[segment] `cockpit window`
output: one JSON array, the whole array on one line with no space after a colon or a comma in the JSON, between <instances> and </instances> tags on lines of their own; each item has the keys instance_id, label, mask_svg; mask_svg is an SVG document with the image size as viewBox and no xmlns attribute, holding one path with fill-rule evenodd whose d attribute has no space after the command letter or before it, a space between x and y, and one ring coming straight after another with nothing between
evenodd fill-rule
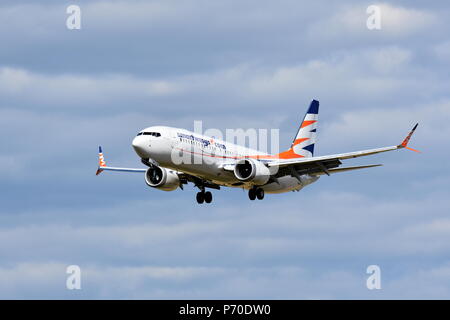
<instances>
[{"instance_id":1,"label":"cockpit window","mask_svg":"<svg viewBox=\"0 0 450 320\"><path fill-rule=\"evenodd\" d=\"M142 132L141 132L136 135L139 136L143 134Z\"/></svg>"},{"instance_id":2,"label":"cockpit window","mask_svg":"<svg viewBox=\"0 0 450 320\"><path fill-rule=\"evenodd\" d=\"M159 137L162 135L158 132L144 132L141 134L145 135L149 135L157 137Z\"/></svg>"}]
</instances>

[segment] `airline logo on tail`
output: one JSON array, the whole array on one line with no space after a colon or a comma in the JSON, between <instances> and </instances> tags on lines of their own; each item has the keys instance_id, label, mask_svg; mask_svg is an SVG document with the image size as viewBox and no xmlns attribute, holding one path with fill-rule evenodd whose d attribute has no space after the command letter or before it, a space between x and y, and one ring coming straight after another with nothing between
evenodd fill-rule
<instances>
[{"instance_id":1,"label":"airline logo on tail","mask_svg":"<svg viewBox=\"0 0 450 320\"><path fill-rule=\"evenodd\" d=\"M313 157L314 152L314 148L316 140L318 117L319 107L319 103L317 100L313 100L310 105L301 125L293 142L290 149L277 155L282 159L289 159L307 157Z\"/></svg>"}]
</instances>

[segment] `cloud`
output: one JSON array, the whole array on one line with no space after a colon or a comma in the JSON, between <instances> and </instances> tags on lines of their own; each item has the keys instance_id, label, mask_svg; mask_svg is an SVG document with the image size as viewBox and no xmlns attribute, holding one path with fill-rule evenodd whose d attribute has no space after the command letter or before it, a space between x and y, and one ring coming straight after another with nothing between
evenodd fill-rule
<instances>
[{"instance_id":1,"label":"cloud","mask_svg":"<svg viewBox=\"0 0 450 320\"><path fill-rule=\"evenodd\" d=\"M448 295L449 291L443 280L449 277L449 264L442 264L436 267L419 269L415 271L405 270L394 280L382 269L382 290L369 291L365 287L366 275L363 268L351 272L337 269L316 275L314 271L307 270L297 267L267 268L243 268L161 267L148 266L134 267L114 267L104 268L92 265L81 267L81 290L66 290L65 285L67 265L58 263L38 264L22 264L9 268L0 268L0 278L4 284L0 290L0 296L10 298L23 297L23 292L27 292L26 298L48 299L52 298L81 299L91 298L112 299L134 298L139 299L226 299L231 297L235 299L257 298L300 299L331 299L337 296L343 298L359 298L374 299L399 297L413 299L421 298L430 299L440 299ZM52 290L42 291L43 286Z\"/></svg>"},{"instance_id":2,"label":"cloud","mask_svg":"<svg viewBox=\"0 0 450 320\"><path fill-rule=\"evenodd\" d=\"M387 106L370 109L368 108L360 108L347 112L341 114L328 123L322 131L321 138L328 147L337 146L337 148L352 148L346 143L348 142L354 146L356 144L367 147L371 145L374 146L382 144L399 144L415 123L419 123L419 128L410 143L416 145L422 145L425 149L422 151L429 153L444 153L447 152L438 147L449 143L449 129L446 122L450 114L450 101L446 100L440 101L433 101L427 104L406 104L401 102L396 106ZM435 133L440 131L440 135Z\"/></svg>"},{"instance_id":3,"label":"cloud","mask_svg":"<svg viewBox=\"0 0 450 320\"><path fill-rule=\"evenodd\" d=\"M344 5L336 10L331 15L321 19L309 26L307 34L311 41L341 41L348 42L348 38L367 40L371 36L386 38L398 38L410 36L429 29L435 25L436 21L435 13L429 11L425 9L418 9L395 6L388 3L380 3L378 4L371 4L379 7L381 15L381 30L367 30L366 22L370 15L366 12L367 6L355 5Z\"/></svg>"},{"instance_id":4,"label":"cloud","mask_svg":"<svg viewBox=\"0 0 450 320\"><path fill-rule=\"evenodd\" d=\"M73 113L106 111L110 114L117 114L131 105L134 111L144 112L152 104L152 114L161 116L171 110L183 115L190 114L192 105L203 111L212 110L225 114L225 110L240 111L244 105L249 110L264 108L268 113L272 112L274 103L282 103L288 106L303 96L306 102L313 97L339 104L348 102L348 95L352 93L352 100L357 102L370 101L381 101L401 95L411 102L421 98L422 92L443 93L449 81L443 78L441 82L431 81L441 77L414 64L412 51L394 46L383 47L350 52L341 51L332 56L314 59L292 65L281 65L268 67L255 63L244 64L204 73L196 73L171 77L144 78L125 74L115 74L95 76L74 74L46 75L10 67L0 68L0 81L3 100L14 106L27 106L34 109L38 105L44 110L61 111ZM219 99L224 95L230 96L227 100Z\"/></svg>"},{"instance_id":5,"label":"cloud","mask_svg":"<svg viewBox=\"0 0 450 320\"><path fill-rule=\"evenodd\" d=\"M277 98L282 95L291 95L295 92L315 94L320 97L326 97L331 95L335 98L343 98L339 95L345 92L354 91L353 95L364 94L366 98L370 98L400 90L402 86L410 84L401 82L402 78L400 75L394 76L395 72L402 71L408 66L411 54L408 50L395 47L388 47L351 53L342 52L333 57L312 60L295 66L280 67L271 72L254 77L251 81L250 88L255 94L266 95L277 92Z\"/></svg>"},{"instance_id":6,"label":"cloud","mask_svg":"<svg viewBox=\"0 0 450 320\"><path fill-rule=\"evenodd\" d=\"M418 31L429 28L433 26L436 18L435 14L427 10L423 10L401 7L395 7L386 3L380 5L382 21L382 29L386 29L386 31L394 36L408 35L416 33Z\"/></svg>"},{"instance_id":7,"label":"cloud","mask_svg":"<svg viewBox=\"0 0 450 320\"><path fill-rule=\"evenodd\" d=\"M15 214L29 222L14 227L5 220L4 224L9 225L7 229L3 228L1 234L5 259L20 260L39 260L54 257L66 259L78 257L81 263L95 259L95 251L102 252L104 259L123 260L151 263L157 256L159 264L172 264L185 260L196 264L214 266L227 263L227 259L240 256L242 261L233 260L233 264L269 263L275 257L278 265L292 262L290 256L314 259L331 254L339 248L342 256L357 254L364 256L367 249L384 257L414 256L418 252L437 256L448 249L445 229L448 222L445 216L446 202L434 206L434 214L425 216L422 208L428 207L442 195L437 191L417 200L380 202L376 199L356 193L342 193L328 196L325 191L315 195L313 191L306 191L301 210L293 209L291 203L272 196L269 202L259 205L259 213L251 211L251 204L246 203L239 206L245 211L237 210L235 205L223 205L216 207L214 219L204 219L209 216L207 211L196 213L196 207L189 206L183 213L177 211L186 205L179 203L169 212L163 202L156 206L153 201L128 202L123 205L112 205L106 208L64 210L65 217L53 218L60 210L23 211ZM11 242L20 247L17 252L8 252L7 247ZM151 212L130 216L127 212ZM41 247L40 251L33 254L32 247ZM189 246L180 247L178 243L189 243ZM321 238L310 238L316 234L321 234ZM334 211L329 210L331 202L335 207ZM352 238L360 238L356 245ZM434 230L440 224L441 232ZM140 220L147 216L147 222ZM315 217L311 212L319 212ZM377 238L378 242L373 242L373 237ZM396 245L386 246L387 242ZM82 248L91 248L87 252ZM177 253L168 255L164 252Z\"/></svg>"},{"instance_id":8,"label":"cloud","mask_svg":"<svg viewBox=\"0 0 450 320\"><path fill-rule=\"evenodd\" d=\"M53 76L31 73L25 70L7 67L0 68L0 83L2 87L2 93L16 95L32 95L32 98L37 99L44 102L48 101L48 97L57 100L75 101L81 104L89 101L91 103L101 103L106 98L111 101L120 97L136 95L137 94L144 96L156 96L169 94L175 90L169 83L162 81L155 81L143 79L138 79L125 75L113 75L97 77L94 78L89 76L64 74ZM59 106L64 108L64 103Z\"/></svg>"},{"instance_id":9,"label":"cloud","mask_svg":"<svg viewBox=\"0 0 450 320\"><path fill-rule=\"evenodd\" d=\"M448 278L448 262L444 256L448 249L448 220L446 216L447 200L436 206L440 194L431 194L425 199L406 201L380 201L379 197L370 198L357 193L347 193L305 192L301 210L293 209L290 203L282 199L274 199L251 212L251 204L239 205L240 211L232 204L216 207L212 217L210 210L200 212L186 205L184 213L177 207L170 211L164 210L164 205L148 201L79 212L66 210L64 219L42 220L42 212L32 212L20 217L29 224L4 228L0 232L4 261L0 266L0 278L5 285L0 289L1 297L88 298L140 298L163 299L204 298L297 298L306 299L346 298L444 298L450 291L441 281ZM383 291L375 293L365 288L366 267L373 263L381 265ZM78 264L82 270L82 290L78 292L65 290L66 266ZM125 212L144 212L145 208L151 209L151 220L143 224L143 217L149 213L133 217ZM16 246L15 252L5 249L12 243ZM92 226L92 219L98 219L98 226ZM432 213L422 210L433 205Z\"/></svg>"}]
</instances>

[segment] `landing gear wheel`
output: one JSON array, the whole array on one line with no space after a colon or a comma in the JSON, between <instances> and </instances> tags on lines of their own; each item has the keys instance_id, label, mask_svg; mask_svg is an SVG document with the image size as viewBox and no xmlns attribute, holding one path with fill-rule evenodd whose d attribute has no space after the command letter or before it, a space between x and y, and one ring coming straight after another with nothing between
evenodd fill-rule
<instances>
[{"instance_id":1,"label":"landing gear wheel","mask_svg":"<svg viewBox=\"0 0 450 320\"><path fill-rule=\"evenodd\" d=\"M261 188L257 188L256 191L256 196L258 199L259 200L265 199L264 198L265 193L264 190Z\"/></svg>"},{"instance_id":2,"label":"landing gear wheel","mask_svg":"<svg viewBox=\"0 0 450 320\"><path fill-rule=\"evenodd\" d=\"M255 189L251 188L253 189L250 189L248 193L249 199L253 201L254 200L256 199L256 193Z\"/></svg>"},{"instance_id":3,"label":"landing gear wheel","mask_svg":"<svg viewBox=\"0 0 450 320\"><path fill-rule=\"evenodd\" d=\"M208 191L204 193L204 201L207 203L211 203L212 201L212 193Z\"/></svg>"},{"instance_id":4,"label":"landing gear wheel","mask_svg":"<svg viewBox=\"0 0 450 320\"><path fill-rule=\"evenodd\" d=\"M198 192L196 196L196 199L199 204L202 204L205 200L205 193L203 192Z\"/></svg>"}]
</instances>

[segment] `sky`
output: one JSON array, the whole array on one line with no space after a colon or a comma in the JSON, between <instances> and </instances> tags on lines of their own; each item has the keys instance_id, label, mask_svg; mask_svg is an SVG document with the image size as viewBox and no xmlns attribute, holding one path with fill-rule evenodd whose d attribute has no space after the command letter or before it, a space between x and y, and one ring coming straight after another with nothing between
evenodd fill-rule
<instances>
[{"instance_id":1,"label":"sky","mask_svg":"<svg viewBox=\"0 0 450 320\"><path fill-rule=\"evenodd\" d=\"M450 299L450 173L445 169L450 155L450 39L449 34L450 8L447 1L357 1L165 0L139 1L62 0L18 1L3 0L0 4L0 232L0 299ZM316 156L399 144L416 122L420 124L409 145L423 152L419 154L405 150L346 161L346 165L381 164L385 166L356 172L325 176L300 192L266 196L263 201L249 201L246 193L239 189L213 190L214 200L211 205L198 205L195 200L196 190L191 184L182 191L165 192L147 187L141 174L105 173L95 177L98 145L102 145L107 163L113 166L141 167L130 143L139 130L155 124L193 129L195 119L203 121L203 128L280 129L280 148L287 148L311 99L321 101ZM66 8L74 3L81 8L81 30L68 30ZM66 289L67 266L78 265L81 269L81 290ZM381 30L368 30L366 8L377 4L381 10ZM366 268L377 264L381 271L381 290L368 290Z\"/></svg>"}]
</instances>

